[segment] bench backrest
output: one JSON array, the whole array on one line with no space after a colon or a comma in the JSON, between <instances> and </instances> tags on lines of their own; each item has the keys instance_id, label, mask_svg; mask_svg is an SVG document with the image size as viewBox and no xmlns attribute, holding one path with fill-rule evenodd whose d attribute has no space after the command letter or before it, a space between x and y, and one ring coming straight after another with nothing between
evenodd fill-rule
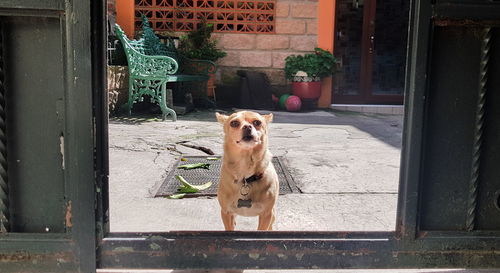
<instances>
[{"instance_id":1,"label":"bench backrest","mask_svg":"<svg viewBox=\"0 0 500 273\"><path fill-rule=\"evenodd\" d=\"M178 60L179 55L175 46L174 41L169 39L168 44L163 44L159 39L154 33L150 34L143 33L142 38L138 40L131 40L126 36L124 32L118 24L115 24L116 33L121 42L122 43L127 54L132 54L136 51L142 54L152 56L167 56Z\"/></svg>"},{"instance_id":2,"label":"bench backrest","mask_svg":"<svg viewBox=\"0 0 500 273\"><path fill-rule=\"evenodd\" d=\"M147 49L144 43L144 39L136 40L129 40L119 25L115 23L115 29L117 36L122 44L125 51L130 73L132 75L154 76L163 77L167 74L174 74L178 69L178 63L175 59L164 56L149 56L147 53Z\"/></svg>"},{"instance_id":3,"label":"bench backrest","mask_svg":"<svg viewBox=\"0 0 500 273\"><path fill-rule=\"evenodd\" d=\"M130 63L129 56L133 55L137 52L143 54L145 54L144 45L143 40L131 40L126 36L124 32L118 24L115 24L115 32L123 47L125 51L127 58L127 59Z\"/></svg>"},{"instance_id":4,"label":"bench backrest","mask_svg":"<svg viewBox=\"0 0 500 273\"><path fill-rule=\"evenodd\" d=\"M175 46L173 39L167 39L167 43L162 43L158 36L157 36L152 28L151 29L150 23L145 15L143 13L142 18L142 40L144 40L144 49L146 55L153 55L168 56L177 60L178 60L179 55Z\"/></svg>"}]
</instances>

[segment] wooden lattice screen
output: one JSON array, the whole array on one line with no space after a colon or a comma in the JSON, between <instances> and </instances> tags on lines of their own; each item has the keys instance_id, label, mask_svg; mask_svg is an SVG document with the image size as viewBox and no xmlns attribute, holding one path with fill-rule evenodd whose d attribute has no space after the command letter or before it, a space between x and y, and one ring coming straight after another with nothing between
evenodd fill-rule
<instances>
[{"instance_id":1,"label":"wooden lattice screen","mask_svg":"<svg viewBox=\"0 0 500 273\"><path fill-rule=\"evenodd\" d=\"M135 26L137 30L141 25L141 14L145 14L150 21L154 30L159 31L189 31L197 28L197 24L203 19L210 23L214 23L215 32L261 33L275 33L275 16L276 0L135 0Z\"/></svg>"}]
</instances>

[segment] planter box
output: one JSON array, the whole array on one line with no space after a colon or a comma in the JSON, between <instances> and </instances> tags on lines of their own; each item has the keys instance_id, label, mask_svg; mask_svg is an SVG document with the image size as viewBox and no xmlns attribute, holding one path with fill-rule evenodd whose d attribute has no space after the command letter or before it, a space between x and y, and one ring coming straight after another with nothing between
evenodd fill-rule
<instances>
[{"instance_id":1,"label":"planter box","mask_svg":"<svg viewBox=\"0 0 500 273\"><path fill-rule=\"evenodd\" d=\"M126 103L128 99L128 79L129 81L128 72L128 66L107 66L107 81L108 97L108 101L109 113L115 113L119 110L120 106Z\"/></svg>"}]
</instances>

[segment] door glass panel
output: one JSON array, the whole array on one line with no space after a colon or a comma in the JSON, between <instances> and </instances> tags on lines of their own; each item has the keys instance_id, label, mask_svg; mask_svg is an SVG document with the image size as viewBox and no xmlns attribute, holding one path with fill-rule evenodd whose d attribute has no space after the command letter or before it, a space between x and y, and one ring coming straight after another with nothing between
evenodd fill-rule
<instances>
[{"instance_id":1,"label":"door glass panel","mask_svg":"<svg viewBox=\"0 0 500 273\"><path fill-rule=\"evenodd\" d=\"M371 49L373 53L372 94L379 95L402 95L404 89L405 73L406 51L408 20L409 1L395 0L387 0L383 1L377 1L376 5L375 26L375 33L373 37L373 48Z\"/></svg>"},{"instance_id":2,"label":"door glass panel","mask_svg":"<svg viewBox=\"0 0 500 273\"><path fill-rule=\"evenodd\" d=\"M335 94L344 95L360 95L360 89L361 56L363 23L363 8L362 1L343 0L339 0L337 6L336 38L335 49L335 53L340 62L340 68L335 75L334 86L334 90Z\"/></svg>"}]
</instances>

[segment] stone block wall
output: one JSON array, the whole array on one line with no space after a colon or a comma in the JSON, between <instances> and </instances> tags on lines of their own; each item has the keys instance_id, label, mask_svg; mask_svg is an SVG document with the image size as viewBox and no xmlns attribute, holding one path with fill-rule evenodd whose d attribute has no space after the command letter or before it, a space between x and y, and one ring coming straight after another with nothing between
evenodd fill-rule
<instances>
[{"instance_id":1,"label":"stone block wall","mask_svg":"<svg viewBox=\"0 0 500 273\"><path fill-rule=\"evenodd\" d=\"M273 85L284 85L287 83L284 75L284 59L288 56L294 54L302 54L310 52L317 46L317 36L318 30L317 21L317 0L277 0L276 13L276 33L272 34L247 34L225 33L215 33L213 37L219 40L219 47L227 52L227 56L219 61L219 69L217 77L217 83L221 85L231 85L237 83L239 79L236 73L237 70L242 69L265 72Z\"/></svg>"}]
</instances>

